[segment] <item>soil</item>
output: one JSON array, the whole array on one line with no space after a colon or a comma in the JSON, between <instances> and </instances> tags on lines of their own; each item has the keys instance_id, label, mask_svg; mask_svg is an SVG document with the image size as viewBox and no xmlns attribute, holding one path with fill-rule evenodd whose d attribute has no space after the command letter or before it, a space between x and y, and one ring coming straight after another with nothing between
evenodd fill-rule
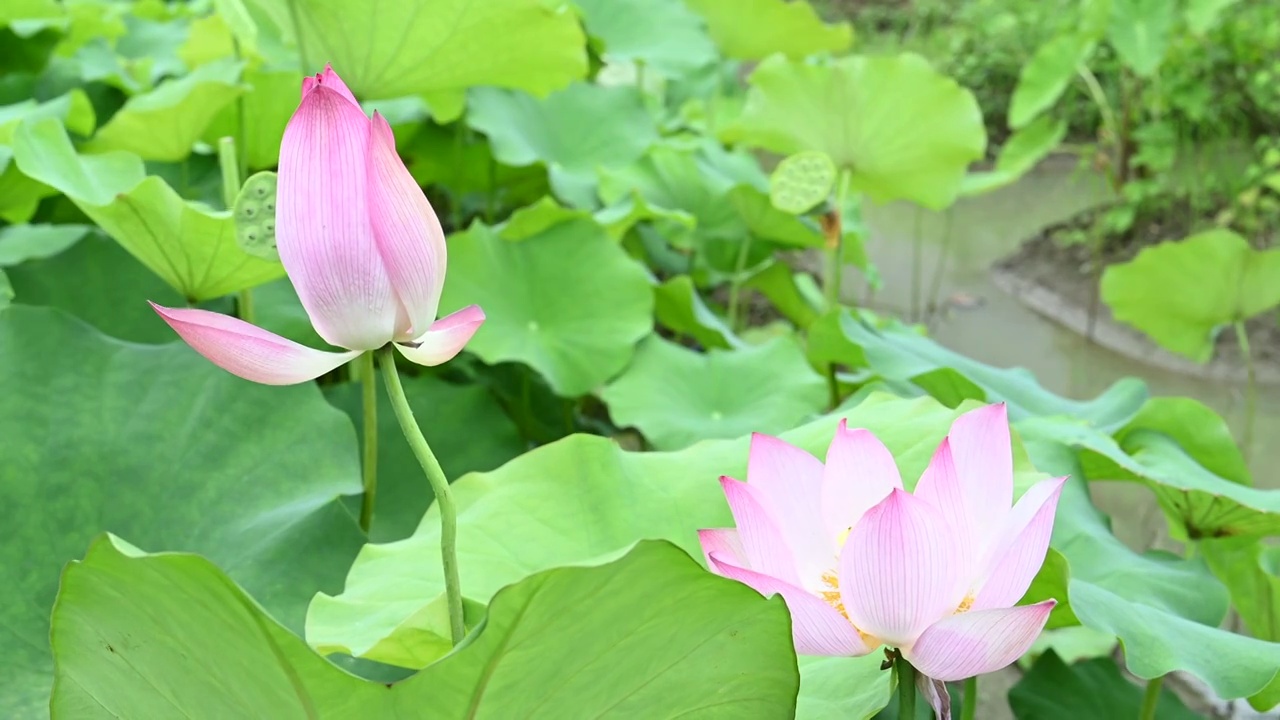
<instances>
[{"instance_id":1,"label":"soil","mask_svg":"<svg viewBox=\"0 0 1280 720\"><path fill-rule=\"evenodd\" d=\"M1093 256L1087 244L1068 244L1062 240L1073 230L1082 226L1089 218L1082 217L1062 225L1050 227L1028 240L1014 253L997 262L992 270L995 283L1037 312L1082 334L1088 334L1090 309L1096 303L1096 318L1092 324L1094 340L1105 347L1134 359L1171 371L1213 379L1244 381L1248 375L1234 333L1227 330L1218 335L1213 360L1203 365L1163 349L1139 331L1114 319L1108 307L1098 298ZM1280 320L1273 311L1251 319L1246 324L1258 380L1269 383L1280 383ZM1170 213L1163 221L1144 224L1131 242L1107 245L1100 257L1104 265L1128 261L1145 248L1171 238L1185 237L1190 229L1179 213Z\"/></svg>"}]
</instances>

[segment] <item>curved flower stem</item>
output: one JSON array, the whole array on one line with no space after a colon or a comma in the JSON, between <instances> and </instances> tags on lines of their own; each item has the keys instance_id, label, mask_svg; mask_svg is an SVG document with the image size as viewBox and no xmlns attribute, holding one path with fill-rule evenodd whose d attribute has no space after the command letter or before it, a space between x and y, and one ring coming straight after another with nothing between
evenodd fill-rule
<instances>
[{"instance_id":1,"label":"curved flower stem","mask_svg":"<svg viewBox=\"0 0 1280 720\"><path fill-rule=\"evenodd\" d=\"M1139 716L1140 720L1155 720L1158 703L1161 692L1164 676L1158 676L1148 681Z\"/></svg>"},{"instance_id":2,"label":"curved flower stem","mask_svg":"<svg viewBox=\"0 0 1280 720\"><path fill-rule=\"evenodd\" d=\"M453 644L457 645L466 634L456 549L457 529L457 511L447 479L415 419L406 397L395 366L395 352L390 343L378 351L378 357L391 404L404 435L421 466L432 488L439 511L441 526L441 550L443 571Z\"/></svg>"},{"instance_id":3,"label":"curved flower stem","mask_svg":"<svg viewBox=\"0 0 1280 720\"><path fill-rule=\"evenodd\" d=\"M378 419L377 410L377 376L375 371L373 351L367 351L358 358L360 379L362 386L363 408L363 455L362 469L363 491L359 522L360 528L367 534L370 529L376 505L377 476Z\"/></svg>"},{"instance_id":4,"label":"curved flower stem","mask_svg":"<svg viewBox=\"0 0 1280 720\"><path fill-rule=\"evenodd\" d=\"M961 711L960 720L974 720L976 716L976 709L978 701L977 690L977 676L973 676L965 680L963 688L963 706Z\"/></svg>"},{"instance_id":5,"label":"curved flower stem","mask_svg":"<svg viewBox=\"0 0 1280 720\"><path fill-rule=\"evenodd\" d=\"M241 188L240 164L237 153L237 145L244 145L228 135L220 139L218 145L218 155L224 203L228 211L232 210ZM240 319L250 323L254 322L252 290L246 287L237 294L237 314ZM239 119L241 127L236 133L242 137L244 118L242 113Z\"/></svg>"},{"instance_id":6,"label":"curved flower stem","mask_svg":"<svg viewBox=\"0 0 1280 720\"><path fill-rule=\"evenodd\" d=\"M898 717L903 720L914 720L916 699L915 668L898 652L894 661L894 667L897 675L899 704L898 711Z\"/></svg>"}]
</instances>

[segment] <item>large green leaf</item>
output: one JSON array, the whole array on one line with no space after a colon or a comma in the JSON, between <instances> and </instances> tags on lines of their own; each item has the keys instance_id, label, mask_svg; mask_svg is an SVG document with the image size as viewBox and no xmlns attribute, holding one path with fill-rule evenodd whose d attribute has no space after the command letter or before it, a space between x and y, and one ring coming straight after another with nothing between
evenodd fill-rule
<instances>
[{"instance_id":1,"label":"large green leaf","mask_svg":"<svg viewBox=\"0 0 1280 720\"><path fill-rule=\"evenodd\" d=\"M1009 704L1018 720L1125 720L1139 716L1143 703L1143 690L1124 677L1110 658L1091 659L1068 666L1056 653L1048 651L1037 660L1031 670L1009 691ZM1155 716L1163 720L1196 720L1200 716L1187 708L1173 692L1166 688L1160 694Z\"/></svg>"},{"instance_id":2,"label":"large green leaf","mask_svg":"<svg viewBox=\"0 0 1280 720\"><path fill-rule=\"evenodd\" d=\"M652 336L641 344L630 366L601 393L616 425L637 427L657 450L677 450L700 440L715 438L735 438L755 432L775 434L791 428L825 408L827 392L824 379L811 369L794 338L781 336L761 345L731 350L712 350L703 354Z\"/></svg>"},{"instance_id":3,"label":"large green leaf","mask_svg":"<svg viewBox=\"0 0 1280 720\"><path fill-rule=\"evenodd\" d=\"M839 53L849 49L853 39L852 27L846 22L826 25L806 0L685 0L692 8L706 19L712 37L725 55L732 58L746 60L761 60L777 52L796 60L824 52Z\"/></svg>"},{"instance_id":4,"label":"large green leaf","mask_svg":"<svg viewBox=\"0 0 1280 720\"><path fill-rule=\"evenodd\" d=\"M57 717L104 718L170 716L214 720L231 717L397 719L429 716L453 718L604 718L647 717L734 718L746 712L778 717L791 713L799 682L787 613L781 599L765 600L747 587L710 574L668 543L644 542L619 560L599 567L554 569L525 579L497 593L484 624L465 646L419 674L389 686L348 675L326 661L272 619L219 569L200 557L182 554L146 554L109 535L94 542L84 560L67 567L53 620L58 679L51 706Z\"/></svg>"},{"instance_id":5,"label":"large green leaf","mask_svg":"<svg viewBox=\"0 0 1280 720\"><path fill-rule=\"evenodd\" d=\"M199 204L184 200L160 178L146 175L141 160L135 155L119 152L83 156L76 153L58 120L47 119L35 122L24 121L14 135L14 152L22 172L65 193L79 208L128 251L182 295L193 300L215 298L283 276L283 266L245 254L236 243L230 212L214 212Z\"/></svg>"},{"instance_id":6,"label":"large green leaf","mask_svg":"<svg viewBox=\"0 0 1280 720\"><path fill-rule=\"evenodd\" d=\"M442 311L451 311L476 302L489 317L467 348L490 364L511 360L523 362L544 375L555 392L570 398L590 392L620 371L632 356L636 343L652 331L653 294L647 271L633 260L591 219L579 219L557 225L524 240L507 240L480 223L449 238L449 268L442 300Z\"/></svg>"},{"instance_id":7,"label":"large green leaf","mask_svg":"<svg viewBox=\"0 0 1280 720\"><path fill-rule=\"evenodd\" d=\"M223 108L205 130L203 139L212 145L222 136L231 136L243 141L242 151L247 158L248 166L245 170L269 169L277 164L280 145L284 130L298 104L300 95L301 73L295 70L267 70L259 68L251 68L244 71L241 83L248 87L238 101ZM243 104L243 116L246 120L243 134L239 133L240 104Z\"/></svg>"},{"instance_id":8,"label":"large green leaf","mask_svg":"<svg viewBox=\"0 0 1280 720\"><path fill-rule=\"evenodd\" d=\"M77 88L66 94L42 103L30 100L0 107L0 217L12 223L25 222L32 217L40 200L56 193L54 189L23 174L14 161L11 145L14 132L24 119L55 118L61 120L70 131L82 135L88 135L93 132L96 120L95 113L87 95Z\"/></svg>"},{"instance_id":9,"label":"large green leaf","mask_svg":"<svg viewBox=\"0 0 1280 720\"><path fill-rule=\"evenodd\" d=\"M1184 5L1184 14L1189 28L1195 35L1202 35L1214 26L1222 11L1236 4L1240 0L1188 0Z\"/></svg>"},{"instance_id":10,"label":"large green leaf","mask_svg":"<svg viewBox=\"0 0 1280 720\"><path fill-rule=\"evenodd\" d=\"M55 256L78 243L91 229L88 225L75 225L21 224L0 228L0 267L9 267L34 259L45 259Z\"/></svg>"},{"instance_id":11,"label":"large green leaf","mask_svg":"<svg viewBox=\"0 0 1280 720\"><path fill-rule=\"evenodd\" d=\"M81 89L74 89L69 92L56 98L43 102L28 100L18 103L0 107L0 143L9 143L20 121L25 119L36 120L46 118L56 118L62 121L71 132L86 136L93 133L96 121L94 109L87 95Z\"/></svg>"},{"instance_id":12,"label":"large green leaf","mask_svg":"<svg viewBox=\"0 0 1280 720\"><path fill-rule=\"evenodd\" d=\"M1165 348L1205 363L1212 357L1216 335L1225 325L1246 319L1280 305L1280 249L1260 251L1252 248L1246 239L1229 230L1216 229L1194 235L1181 241L1161 243L1143 250L1132 261L1107 266L1101 281L1101 295L1118 319L1144 332Z\"/></svg>"},{"instance_id":13,"label":"large green leaf","mask_svg":"<svg viewBox=\"0 0 1280 720\"><path fill-rule=\"evenodd\" d=\"M1065 486L1059 505L1053 543L1071 562L1072 577L1068 586L1071 608L1083 625L1119 637L1129 671L1146 680L1177 670L1186 670L1205 680L1217 695L1228 699L1253 696L1253 703L1273 692L1280 661L1280 644L1243 637L1219 628L1228 606L1226 591L1200 562L1179 560L1163 553L1135 554L1109 533L1105 519L1090 503L1082 480L1074 479ZM1017 425L1037 466L1052 472L1083 477L1084 471L1072 450L1051 437L1038 436L1043 431L1026 422Z\"/></svg>"},{"instance_id":14,"label":"large green leaf","mask_svg":"<svg viewBox=\"0 0 1280 720\"><path fill-rule=\"evenodd\" d=\"M685 212L693 218L693 225L682 232L665 234L665 239L673 246L684 249L694 248L696 239L726 237L740 240L746 229L727 196L736 181L706 160L702 153L677 148L669 144L662 144L655 147L636 162L624 167L601 172L599 190L600 198L610 205L636 193L648 203L668 210Z\"/></svg>"},{"instance_id":15,"label":"large green leaf","mask_svg":"<svg viewBox=\"0 0 1280 720\"><path fill-rule=\"evenodd\" d=\"M983 156L986 140L980 109L972 94L932 68L926 60L914 54L875 57L851 56L821 66L775 56L765 61L751 74L747 105L736 126L725 131L726 138L787 155L806 150L824 151L850 178L850 187L880 202L904 199L938 210L955 200L968 165Z\"/></svg>"},{"instance_id":16,"label":"large green leaf","mask_svg":"<svg viewBox=\"0 0 1280 720\"><path fill-rule=\"evenodd\" d=\"M971 172L964 177L961 194L965 196L979 195L1011 185L1032 169L1042 160L1055 150L1066 136L1068 128L1066 122L1042 115L1014 133L1001 148L992 171Z\"/></svg>"},{"instance_id":17,"label":"large green leaf","mask_svg":"<svg viewBox=\"0 0 1280 720\"><path fill-rule=\"evenodd\" d=\"M1108 31L1108 39L1126 65L1141 77L1151 77L1155 75L1167 52L1173 30L1178 20L1178 4L1160 0L1111 0L1111 20Z\"/></svg>"},{"instance_id":18,"label":"large green leaf","mask_svg":"<svg viewBox=\"0 0 1280 720\"><path fill-rule=\"evenodd\" d=\"M671 77L676 77L716 61L716 49L708 36L701 19L689 9L682 0L572 0L582 12L587 32L604 42L604 56L606 60L639 61Z\"/></svg>"},{"instance_id":19,"label":"large green leaf","mask_svg":"<svg viewBox=\"0 0 1280 720\"><path fill-rule=\"evenodd\" d=\"M119 111L100 129L85 149L95 153L118 150L131 152L146 160L179 162L191 154L192 146L204 133L215 117L244 91L238 80L242 64L228 59L201 66L191 73L180 78L167 80L153 90L131 97Z\"/></svg>"},{"instance_id":20,"label":"large green leaf","mask_svg":"<svg viewBox=\"0 0 1280 720\"><path fill-rule=\"evenodd\" d=\"M490 88L475 89L470 94L469 124L489 137L496 158L506 165L523 166L538 162L576 174L592 174L599 168L615 168L627 165L641 156L657 138L657 131L638 90L631 86L607 87L580 82L541 99L519 92Z\"/></svg>"},{"instance_id":21,"label":"large green leaf","mask_svg":"<svg viewBox=\"0 0 1280 720\"><path fill-rule=\"evenodd\" d=\"M1191 457L1205 469L1223 478L1242 485L1252 485L1252 479L1240 448L1224 418L1199 401L1184 397L1154 397L1148 399L1139 411L1125 426L1115 433L1115 439L1122 444L1130 432L1138 430L1154 430L1170 437Z\"/></svg>"},{"instance_id":22,"label":"large green leaf","mask_svg":"<svg viewBox=\"0 0 1280 720\"><path fill-rule=\"evenodd\" d=\"M700 556L696 529L730 526L732 519L716 479L722 475L744 477L749 439L704 442L680 452L630 453L607 438L575 435L531 451L495 471L468 475L453 483L459 510L459 550L464 594L481 601L512 580L555 565L583 562L615 553L639 538L665 538ZM414 616L444 590L437 561L439 521L434 505L412 537L391 545L368 545L352 568L344 593L335 597L317 595L309 615L307 638L316 645L403 664L415 664L402 653L387 658L383 649L401 647L395 639L414 635ZM905 479L918 477L959 411L947 409L929 398L905 400L875 394L860 405L840 414L853 426L870 427L895 455ZM839 420L830 415L781 436L820 456L829 444ZM1029 469L1024 458L1017 459L1020 477Z\"/></svg>"},{"instance_id":23,"label":"large green leaf","mask_svg":"<svg viewBox=\"0 0 1280 720\"><path fill-rule=\"evenodd\" d=\"M456 478L468 472L492 470L520 454L526 447L515 425L504 413L495 398L481 384L455 385L431 376L403 378L405 394L420 423L422 431L434 450L448 478ZM378 415L377 500L370 536L371 541L386 542L402 538L410 534L420 521L434 497L421 468L404 437L386 394L385 387L379 382ZM346 383L326 388L326 397L351 417L363 443L362 388L358 383ZM349 499L354 512L358 512L360 497Z\"/></svg>"},{"instance_id":24,"label":"large green leaf","mask_svg":"<svg viewBox=\"0 0 1280 720\"><path fill-rule=\"evenodd\" d=\"M1255 538L1229 538L1203 541L1199 545L1209 565L1230 591L1233 604L1249 632L1255 637L1273 642L1280 642L1280 547L1266 546Z\"/></svg>"},{"instance_id":25,"label":"large green leaf","mask_svg":"<svg viewBox=\"0 0 1280 720\"><path fill-rule=\"evenodd\" d=\"M1078 401L1059 396L1043 388L1030 372L1021 368L1002 369L981 363L954 352L894 321L873 328L865 321L846 314L841 323L845 335L861 348L866 362L872 370L888 380L912 382L930 394L951 404L963 398L1008 402L1010 417L1016 419L1046 415L1063 415L1087 421L1107 430L1117 429L1131 419L1147 398L1146 384L1134 378L1126 378L1116 382L1102 394L1090 401Z\"/></svg>"},{"instance_id":26,"label":"large green leaf","mask_svg":"<svg viewBox=\"0 0 1280 720\"><path fill-rule=\"evenodd\" d=\"M838 720L846 718L869 718L886 705L892 690L891 673L880 668L885 656L873 653L862 657L832 657L804 656L798 659L802 686L794 716L799 720Z\"/></svg>"},{"instance_id":27,"label":"large green leaf","mask_svg":"<svg viewBox=\"0 0 1280 720\"><path fill-rule=\"evenodd\" d=\"M1102 432L1066 418L1032 418L1023 427L1035 427L1040 435L1051 435L1059 441L1085 451L1082 461L1091 477L1107 480L1137 480L1149 486L1171 521L1173 535L1181 540L1233 536L1261 536L1280 533L1280 491L1260 490L1221 478L1197 463L1169 436L1152 429L1128 429L1119 443Z\"/></svg>"},{"instance_id":28,"label":"large green leaf","mask_svg":"<svg viewBox=\"0 0 1280 720\"><path fill-rule=\"evenodd\" d=\"M687 335L706 348L726 349L743 346L743 342L732 331L704 302L691 278L685 275L672 278L655 287L655 317L658 322L678 335Z\"/></svg>"},{"instance_id":29,"label":"large green leaf","mask_svg":"<svg viewBox=\"0 0 1280 720\"><path fill-rule=\"evenodd\" d=\"M8 269L17 304L57 307L83 320L109 336L127 341L148 343L171 342L177 337L147 304L148 300L170 306L182 306L186 300L126 252L115 242L97 233L91 233L63 252L46 259L34 259Z\"/></svg>"},{"instance_id":30,"label":"large green leaf","mask_svg":"<svg viewBox=\"0 0 1280 720\"><path fill-rule=\"evenodd\" d=\"M307 600L315 591L334 589L363 538L338 497L360 491L357 457L350 421L326 404L315 386L275 388L251 384L219 370L181 343L156 347L117 342L55 310L15 306L0 315L0 457L0 501L7 509L5 555L0 567L7 652L0 668L0 715L26 718L49 706L48 618L63 563L82 554L90 538L105 530L124 533L151 547L201 552L222 565L281 621L296 628ZM135 647L146 647L153 635L133 635ZM82 658L106 653L102 646Z\"/></svg>"},{"instance_id":31,"label":"large green leaf","mask_svg":"<svg viewBox=\"0 0 1280 720\"><path fill-rule=\"evenodd\" d=\"M585 39L577 18L566 3L552 0L411 0L380 6L376 10L342 0L250 0L288 18L290 11L296 11L306 67L317 68L330 61L358 98L379 99L422 94L450 96L456 103L467 88L480 85L513 88L543 95L587 74Z\"/></svg>"},{"instance_id":32,"label":"large green leaf","mask_svg":"<svg viewBox=\"0 0 1280 720\"><path fill-rule=\"evenodd\" d=\"M1087 63L1097 43L1088 38L1078 34L1065 34L1052 39L1039 48L1023 68L1009 104L1008 123L1014 129L1022 128L1058 101L1082 64Z\"/></svg>"}]
</instances>

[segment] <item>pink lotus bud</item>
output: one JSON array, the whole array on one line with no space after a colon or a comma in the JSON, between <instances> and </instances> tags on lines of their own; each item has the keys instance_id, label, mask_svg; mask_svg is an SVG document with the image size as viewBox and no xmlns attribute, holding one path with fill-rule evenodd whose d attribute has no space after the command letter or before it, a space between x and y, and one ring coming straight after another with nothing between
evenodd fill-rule
<instances>
[{"instance_id":1,"label":"pink lotus bud","mask_svg":"<svg viewBox=\"0 0 1280 720\"><path fill-rule=\"evenodd\" d=\"M486 318L474 304L437 321L436 315L446 272L445 237L436 214L396 153L391 127L376 111L370 120L331 66L325 72L303 79L301 103L289 122L282 141L278 174L276 232L279 257L316 331L324 340L349 352L327 352L306 347L231 317L200 310L153 307L186 342L221 368L255 382L277 385L305 383L361 354L392 342L407 359L425 365L442 364L460 352Z\"/></svg>"}]
</instances>

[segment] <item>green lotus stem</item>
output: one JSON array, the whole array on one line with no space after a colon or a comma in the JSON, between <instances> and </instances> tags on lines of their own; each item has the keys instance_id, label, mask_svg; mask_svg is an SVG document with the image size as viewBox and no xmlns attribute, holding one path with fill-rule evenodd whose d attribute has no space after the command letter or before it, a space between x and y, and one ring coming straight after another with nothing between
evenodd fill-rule
<instances>
[{"instance_id":1,"label":"green lotus stem","mask_svg":"<svg viewBox=\"0 0 1280 720\"><path fill-rule=\"evenodd\" d=\"M1247 376L1246 397L1246 412L1245 423L1242 435L1242 443L1246 462L1251 453L1253 429L1256 413L1256 370L1250 347L1247 330L1242 320L1237 320L1233 325L1240 351L1245 363Z\"/></svg>"},{"instance_id":2,"label":"green lotus stem","mask_svg":"<svg viewBox=\"0 0 1280 720\"><path fill-rule=\"evenodd\" d=\"M241 187L240 167L237 154L237 142L231 137L221 137L218 144L218 156L224 203L228 211L232 210ZM240 319L250 323L254 323L254 309L251 289L247 288L239 292L237 298L237 314Z\"/></svg>"},{"instance_id":3,"label":"green lotus stem","mask_svg":"<svg viewBox=\"0 0 1280 720\"><path fill-rule=\"evenodd\" d=\"M915 680L915 669L899 652L894 659L894 667L897 674L899 703L898 712L898 718L905 720L913 720L915 716L916 693Z\"/></svg>"},{"instance_id":4,"label":"green lotus stem","mask_svg":"<svg viewBox=\"0 0 1280 720\"><path fill-rule=\"evenodd\" d=\"M976 709L978 700L977 691L977 676L973 676L965 680L963 688L963 706L961 711L960 720L974 720L976 715Z\"/></svg>"},{"instance_id":5,"label":"green lotus stem","mask_svg":"<svg viewBox=\"0 0 1280 720\"><path fill-rule=\"evenodd\" d=\"M465 637L465 627L457 557L457 509L445 474L416 421L407 400L395 366L395 351L389 343L377 352L390 401L403 433L431 485L439 511L441 527L441 554L452 641L455 646Z\"/></svg>"},{"instance_id":6,"label":"green lotus stem","mask_svg":"<svg viewBox=\"0 0 1280 720\"><path fill-rule=\"evenodd\" d=\"M843 216L844 206L850 180L850 176L847 170L841 169L834 200L835 206L834 241L830 243L830 254L828 259L827 276L825 284L825 293L828 309L837 307L839 303L841 279L843 234L844 229Z\"/></svg>"},{"instance_id":7,"label":"green lotus stem","mask_svg":"<svg viewBox=\"0 0 1280 720\"><path fill-rule=\"evenodd\" d=\"M926 323L930 321L938 312L942 282L949 259L952 237L953 204L947 208L944 218L944 227L940 253L931 280L930 298L926 311Z\"/></svg>"},{"instance_id":8,"label":"green lotus stem","mask_svg":"<svg viewBox=\"0 0 1280 720\"><path fill-rule=\"evenodd\" d=\"M1155 720L1156 716L1156 712L1164 678L1163 676L1159 676L1148 681L1145 692L1139 716L1139 720Z\"/></svg>"},{"instance_id":9,"label":"green lotus stem","mask_svg":"<svg viewBox=\"0 0 1280 720\"><path fill-rule=\"evenodd\" d=\"M374 353L369 351L362 354L358 360L363 404L363 444L362 483L363 491L359 522L360 527L366 534L370 530L376 504L377 478L378 417L377 412L377 376L374 364Z\"/></svg>"},{"instance_id":10,"label":"green lotus stem","mask_svg":"<svg viewBox=\"0 0 1280 720\"><path fill-rule=\"evenodd\" d=\"M923 208L917 204L914 218L913 237L913 246L911 270L911 284L910 319L913 323L921 320L920 306L921 302L923 240L922 233L922 226Z\"/></svg>"},{"instance_id":11,"label":"green lotus stem","mask_svg":"<svg viewBox=\"0 0 1280 720\"><path fill-rule=\"evenodd\" d=\"M751 245L751 235L747 234L741 243L735 265L734 275L730 285L730 290L727 311L730 329L736 333L739 329L739 304L742 284Z\"/></svg>"}]
</instances>

